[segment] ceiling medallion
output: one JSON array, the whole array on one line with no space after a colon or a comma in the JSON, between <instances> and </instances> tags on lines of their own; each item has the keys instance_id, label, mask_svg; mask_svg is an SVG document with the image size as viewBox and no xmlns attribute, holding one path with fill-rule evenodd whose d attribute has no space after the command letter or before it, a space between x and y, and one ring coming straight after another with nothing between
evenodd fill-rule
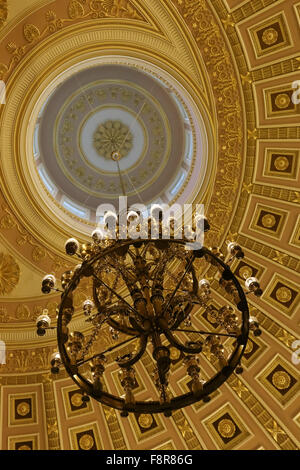
<instances>
[{"instance_id":1,"label":"ceiling medallion","mask_svg":"<svg viewBox=\"0 0 300 470\"><path fill-rule=\"evenodd\" d=\"M278 109L284 109L288 107L290 103L290 96L286 93L280 93L282 94L278 94L275 99L275 103Z\"/></svg>"},{"instance_id":2,"label":"ceiling medallion","mask_svg":"<svg viewBox=\"0 0 300 470\"><path fill-rule=\"evenodd\" d=\"M274 227L276 223L276 219L274 215L268 213L262 217L262 223L263 227L268 228L272 228Z\"/></svg>"},{"instance_id":3,"label":"ceiling medallion","mask_svg":"<svg viewBox=\"0 0 300 470\"><path fill-rule=\"evenodd\" d=\"M289 375L289 374L282 370L278 371L276 371L272 376L272 382L275 387L280 390L283 390L288 389L291 383L291 379Z\"/></svg>"},{"instance_id":4,"label":"ceiling medallion","mask_svg":"<svg viewBox=\"0 0 300 470\"><path fill-rule=\"evenodd\" d=\"M276 298L279 302L286 303L287 303L291 300L292 296L292 292L291 291L288 287L283 286L277 289L275 294Z\"/></svg>"},{"instance_id":5,"label":"ceiling medallion","mask_svg":"<svg viewBox=\"0 0 300 470\"><path fill-rule=\"evenodd\" d=\"M229 419L222 419L218 424L218 431L220 435L224 438L228 439L233 437L236 431L236 427L233 421Z\"/></svg>"},{"instance_id":6,"label":"ceiling medallion","mask_svg":"<svg viewBox=\"0 0 300 470\"><path fill-rule=\"evenodd\" d=\"M20 402L22 403L19 403L16 410L18 415L23 416L24 416L28 415L30 411L30 407L29 403L25 402Z\"/></svg>"},{"instance_id":7,"label":"ceiling medallion","mask_svg":"<svg viewBox=\"0 0 300 470\"><path fill-rule=\"evenodd\" d=\"M52 275L45 276L42 282L42 292L48 294L54 289L62 292L56 327L52 327L49 315L45 312L36 320L38 336L43 336L48 328L57 328L58 350L51 358L51 373L58 373L62 365L81 390L84 402L91 397L105 405L120 410L123 418L131 412L140 414L142 428L151 426L149 417L154 413L162 413L169 418L173 411L200 401L210 402L210 394L224 383L233 371L242 373L241 361L248 339L249 329L257 336L262 334L256 318L250 317L246 295L238 280L231 270L230 263L245 256L241 248L236 242L228 242L226 258L218 248L208 249L199 242L210 228L208 221L202 214L196 214L192 226L179 225L177 218L164 217L163 208L153 206L150 216L143 217L141 212L126 209L117 216L112 212L106 212L102 229L98 228L92 234L91 242L81 244L74 238L67 240L65 247L67 255L80 257L81 263L74 268L65 272L61 278L61 289L56 288L56 278ZM152 399L141 401L133 395L136 385L135 366L143 357L146 350L154 362L148 378L153 384ZM186 376L191 380L191 392L173 397L168 387L172 382L172 359L181 357ZM197 270L198 258L206 265L204 272L214 266L219 272L219 295L223 290L224 304L219 309L212 306L210 284ZM107 362L116 362L124 394L119 396L106 392L103 382L106 372ZM219 372L204 381L201 372L201 353L217 359ZM84 301L81 308L74 304L74 295L81 282L87 277L91 279L90 292L86 291L88 299ZM251 276L245 280L245 290L257 296L263 295L258 280ZM197 312L211 314L215 324L208 329L194 321ZM103 328L109 330L111 337L111 346L102 346ZM75 308L82 317L82 327L73 324ZM234 351L229 352L223 343L229 337L233 340ZM229 424L223 421L222 432L228 436L233 430L228 428ZM227 295L235 308L227 304ZM175 285L170 289L170 280L175 280ZM118 163L114 151L111 157Z\"/></svg>"},{"instance_id":8,"label":"ceiling medallion","mask_svg":"<svg viewBox=\"0 0 300 470\"><path fill-rule=\"evenodd\" d=\"M278 38L278 32L272 27L265 30L262 35L262 40L264 43L265 44L271 46L269 45L275 44Z\"/></svg>"},{"instance_id":9,"label":"ceiling medallion","mask_svg":"<svg viewBox=\"0 0 300 470\"><path fill-rule=\"evenodd\" d=\"M71 398L71 402L74 407L78 407L82 406L83 403L82 398L82 394L78 393L74 393Z\"/></svg>"},{"instance_id":10,"label":"ceiling medallion","mask_svg":"<svg viewBox=\"0 0 300 470\"><path fill-rule=\"evenodd\" d=\"M111 159L112 152L117 148L119 152L121 157L127 156L133 146L133 136L128 127L119 121L107 121L99 126L94 134L94 145L99 155L107 159Z\"/></svg>"},{"instance_id":11,"label":"ceiling medallion","mask_svg":"<svg viewBox=\"0 0 300 470\"><path fill-rule=\"evenodd\" d=\"M139 425L144 429L150 429L153 423L153 417L149 414L141 414L138 418Z\"/></svg>"},{"instance_id":12,"label":"ceiling medallion","mask_svg":"<svg viewBox=\"0 0 300 470\"><path fill-rule=\"evenodd\" d=\"M276 169L276 170L281 171L285 171L289 166L289 161L287 157L283 156L278 156L274 161L274 165Z\"/></svg>"},{"instance_id":13,"label":"ceiling medallion","mask_svg":"<svg viewBox=\"0 0 300 470\"><path fill-rule=\"evenodd\" d=\"M85 434L79 438L79 447L83 450L89 450L93 448L95 442L94 441L93 437L89 434Z\"/></svg>"}]
</instances>

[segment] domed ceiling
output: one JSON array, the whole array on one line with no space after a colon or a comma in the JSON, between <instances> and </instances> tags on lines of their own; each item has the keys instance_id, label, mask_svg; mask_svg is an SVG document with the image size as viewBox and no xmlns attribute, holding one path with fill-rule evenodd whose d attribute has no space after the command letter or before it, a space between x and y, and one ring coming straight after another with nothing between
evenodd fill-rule
<instances>
[{"instance_id":1,"label":"domed ceiling","mask_svg":"<svg viewBox=\"0 0 300 470\"><path fill-rule=\"evenodd\" d=\"M292 100L293 82L299 78L299 0L245 0L95 0L0 0L0 78L5 85L6 103L0 105L0 341L4 342L6 362L0 365L1 423L0 448L5 449L289 449L299 449L299 318L299 248L300 244L299 191L299 105ZM49 373L49 359L56 347L55 330L43 337L36 337L35 320L45 307L54 322L60 299L56 292L46 297L40 293L40 281L46 273L60 274L71 266L63 251L65 240L71 236L86 242L97 223L97 208L100 203L115 204L124 191L130 203L203 203L211 228L204 243L208 246L219 246L225 253L227 240L236 240L245 250L245 259L234 261L233 270L240 280L252 275L258 278L264 291L261 298L249 298L250 311L259 320L264 334L249 341L244 360L244 374L232 376L212 397L210 402L197 404L175 412L170 419L156 415L133 415L125 420L114 410L95 402L83 403L74 384L63 372L54 377ZM147 351L137 372L138 383L137 396L147 400L152 385L145 375L145 370L151 371L152 357ZM185 393L188 387L181 360L175 357L171 361L175 380L171 393ZM220 305L219 286L213 270L206 273L211 283L214 306ZM120 390L117 372L111 363L107 389L114 391ZM213 359L206 357L202 365L203 378L216 371ZM79 309L86 296L88 281L76 292L75 305ZM106 330L101 339L104 349L115 343ZM111 159L111 151L117 148L122 156L118 162ZM211 318L200 318L209 328Z\"/></svg>"},{"instance_id":2,"label":"domed ceiling","mask_svg":"<svg viewBox=\"0 0 300 470\"><path fill-rule=\"evenodd\" d=\"M139 69L139 64L131 67L124 65L105 65L91 66L85 62L85 69L70 76L59 85L43 105L37 120L34 139L34 152L38 171L53 195L56 187L63 195L65 207L71 201L75 202L78 212L84 213L84 208L96 210L100 203L112 204L116 205L116 199L125 192L130 204L142 201L146 204L159 199L169 202L190 179L192 163L194 166L194 142L192 131L196 127L191 124L184 106L168 86L168 82L163 82ZM197 167L205 169L207 156L204 147L198 158ZM120 151L121 158L118 165L112 158L113 151Z\"/></svg>"}]
</instances>

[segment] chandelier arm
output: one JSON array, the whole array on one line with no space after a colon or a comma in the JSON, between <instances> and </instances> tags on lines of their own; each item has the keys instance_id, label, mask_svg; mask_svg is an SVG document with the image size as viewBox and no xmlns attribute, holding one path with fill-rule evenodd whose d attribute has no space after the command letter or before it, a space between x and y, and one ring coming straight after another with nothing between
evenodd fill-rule
<instances>
[{"instance_id":1,"label":"chandelier arm","mask_svg":"<svg viewBox=\"0 0 300 470\"><path fill-rule=\"evenodd\" d=\"M153 277L155 274L156 276L158 272L161 272L162 275L166 269L167 262L167 258L166 256L162 256L158 263L153 262L153 263L156 267L153 273Z\"/></svg>"},{"instance_id":2,"label":"chandelier arm","mask_svg":"<svg viewBox=\"0 0 300 470\"><path fill-rule=\"evenodd\" d=\"M122 368L127 368L133 366L143 355L146 349L148 341L148 335L141 335L140 338L140 347L137 353L127 361L120 361L116 360L117 364Z\"/></svg>"},{"instance_id":3,"label":"chandelier arm","mask_svg":"<svg viewBox=\"0 0 300 470\"><path fill-rule=\"evenodd\" d=\"M191 347L185 346L182 344L178 342L178 341L169 330L164 330L163 334L164 333L166 337L172 345L181 351L185 352L189 354L196 354L201 352L202 350L202 343L197 347Z\"/></svg>"},{"instance_id":4,"label":"chandelier arm","mask_svg":"<svg viewBox=\"0 0 300 470\"><path fill-rule=\"evenodd\" d=\"M192 265L191 270L192 275L193 279L193 288L192 290L186 289L178 289L179 291L191 293L191 292L195 295L197 295L198 289L198 281L197 279L195 270L194 265ZM168 269L166 269L166 274L167 274L174 280L172 281L177 281L177 279L175 275ZM164 290L167 290L172 291L173 289L164 288Z\"/></svg>"},{"instance_id":5,"label":"chandelier arm","mask_svg":"<svg viewBox=\"0 0 300 470\"><path fill-rule=\"evenodd\" d=\"M116 289L121 276L120 272L116 272L114 282L113 280L112 288L115 289ZM112 293L110 293L109 301L111 304L112 300Z\"/></svg>"},{"instance_id":6,"label":"chandelier arm","mask_svg":"<svg viewBox=\"0 0 300 470\"><path fill-rule=\"evenodd\" d=\"M220 336L237 338L238 336L239 335L229 334L225 334L217 332L209 332L200 330L198 331L194 330L178 329L172 329L172 331L186 332L190 333L194 333L206 335L211 335Z\"/></svg>"},{"instance_id":7,"label":"chandelier arm","mask_svg":"<svg viewBox=\"0 0 300 470\"><path fill-rule=\"evenodd\" d=\"M115 244L111 246L106 248L102 251L97 253L88 263L87 266L90 266L101 259L101 258L104 259L107 255L111 255L112 253L116 251L117 248ZM123 246L122 247L130 245L134 245L143 243L144 244L149 245L150 243L153 244L153 240L146 239L139 239L135 240L129 239L127 240L123 240L121 244L117 247ZM173 239L167 241L175 244L185 246L186 244L187 243L183 240L179 239ZM210 251L203 247L201 251L205 253L211 254Z\"/></svg>"},{"instance_id":8,"label":"chandelier arm","mask_svg":"<svg viewBox=\"0 0 300 470\"><path fill-rule=\"evenodd\" d=\"M171 302L180 286L185 276L190 269L192 264L193 263L195 259L195 255L193 253L193 255L187 264L185 271L183 275L179 281L172 294L167 304L164 308L161 314L161 316L163 316L167 310Z\"/></svg>"}]
</instances>

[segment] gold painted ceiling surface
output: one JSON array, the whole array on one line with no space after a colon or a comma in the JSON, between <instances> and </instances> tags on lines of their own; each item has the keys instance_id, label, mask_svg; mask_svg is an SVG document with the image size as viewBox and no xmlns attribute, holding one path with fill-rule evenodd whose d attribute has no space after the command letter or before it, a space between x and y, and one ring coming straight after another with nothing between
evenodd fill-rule
<instances>
[{"instance_id":1,"label":"gold painted ceiling surface","mask_svg":"<svg viewBox=\"0 0 300 470\"><path fill-rule=\"evenodd\" d=\"M292 101L292 83L300 77L299 45L300 1L188 0L118 0L90 2L63 0L25 1L23 11L19 3L1 0L0 5L0 78L6 83L6 105L0 105L1 198L0 203L0 339L6 343L6 364L0 365L1 421L1 449L298 449L300 419L299 396L299 365L296 350L299 346L299 273L300 269L299 106ZM201 124L192 133L197 155L201 155L200 142L205 142L208 159L205 167L192 166L190 180L178 196L181 202L203 202L212 228L206 243L225 247L225 240L234 238L245 249L246 259L235 261L234 272L243 279L245 274L257 276L265 293L261 298L249 299L250 307L262 326L263 334L249 341L244 360L244 374L234 375L212 397L211 402L192 406L174 413L170 419L159 416L134 415L123 421L116 411L92 402L82 402L73 383L62 372L56 379L49 374L49 356L55 349L55 334L36 338L34 320L47 307L53 320L59 299L55 294L45 298L38 292L37 283L47 272L63 272L70 264L63 254L64 242L71 232L83 241L93 226L93 221L83 221L63 208L45 188L34 167L33 132L42 98L53 92L58 77L71 70L76 73L81 62L103 60L125 61L132 67L137 64L163 81L170 78L175 95L185 100L191 122ZM146 355L143 364L137 371L137 393L146 400L149 384L142 369L151 370L151 355ZM177 392L187 390L180 361L174 356L173 363ZM112 368L111 381L105 385L113 390L119 390L117 371ZM203 376L214 371L214 363L208 359L203 365ZM218 305L218 285L211 272L214 302ZM86 298L82 288L76 295L77 306ZM112 341L108 334L103 336L104 347ZM202 319L209 326L211 318Z\"/></svg>"}]
</instances>

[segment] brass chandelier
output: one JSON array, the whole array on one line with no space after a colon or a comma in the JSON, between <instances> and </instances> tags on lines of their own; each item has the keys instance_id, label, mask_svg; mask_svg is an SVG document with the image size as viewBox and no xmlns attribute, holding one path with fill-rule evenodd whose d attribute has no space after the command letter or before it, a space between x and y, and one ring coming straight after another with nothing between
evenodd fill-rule
<instances>
[{"instance_id":1,"label":"brass chandelier","mask_svg":"<svg viewBox=\"0 0 300 470\"><path fill-rule=\"evenodd\" d=\"M223 255L217 247L190 249L190 238L186 235L196 227L178 227L175 219L168 221L169 238L163 238L166 230L165 220L152 214L144 224L139 224L141 214L131 211L126 214L126 227L120 225L117 217L113 219L115 236L107 229L113 225L105 219L107 231L95 230L90 242L81 244L72 237L65 244L66 253L79 259L80 263L74 268L65 272L61 277L61 289L58 289L55 277L51 273L42 280L42 292L46 294L54 290L61 290L61 301L57 313L57 325L53 327L46 310L37 320L37 334L43 336L47 329L57 328L58 351L51 358L51 372L55 374L63 367L82 392L82 399L88 401L90 396L105 405L119 410L124 418L130 413L162 413L166 416L171 416L173 410L179 409L202 400L208 402L212 393L224 383L233 372L242 373L241 360L247 345L249 330L257 337L261 332L256 318L249 316L247 294L262 295L257 278L246 278L244 289L229 267L233 260L243 258L244 254L237 242L227 241L227 253ZM140 401L134 396L138 381L135 370L146 356L151 359L151 367L143 369L154 385L155 395L150 400ZM172 375L174 361L182 361L188 382L189 392L176 395ZM87 277L90 281L90 292L85 292L86 298L80 309L74 309L74 292ZM119 369L119 378L123 393L116 395L107 387L106 374L111 374L116 364ZM223 305L216 307L212 300L208 271L218 283L218 298L222 297ZM202 376L202 360L211 360L218 371L209 378ZM113 344L106 349L101 349L101 335L108 330ZM202 215L201 220L203 235L211 228L206 218ZM135 227L140 231L138 239L131 236L130 229L132 222L136 222ZM207 319L209 327L198 328L204 315ZM124 230L128 231L126 239L119 237ZM111 157L118 163L117 154ZM77 326L81 322L81 332Z\"/></svg>"}]
</instances>

